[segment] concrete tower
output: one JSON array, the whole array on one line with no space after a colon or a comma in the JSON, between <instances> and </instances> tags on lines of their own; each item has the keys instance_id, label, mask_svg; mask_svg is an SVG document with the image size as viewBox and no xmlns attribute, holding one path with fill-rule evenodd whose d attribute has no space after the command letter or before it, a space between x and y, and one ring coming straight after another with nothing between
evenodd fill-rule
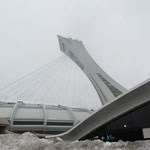
<instances>
[{"instance_id":1,"label":"concrete tower","mask_svg":"<svg viewBox=\"0 0 150 150\"><path fill-rule=\"evenodd\" d=\"M58 36L60 46L60 50L73 60L83 71L87 76L93 85L97 92L99 97L102 104L103 105L114 100L116 97L127 91L127 90L118 83L115 81L99 67L89 54L83 44L82 41L74 40L70 38L65 38L61 36Z\"/></svg>"}]
</instances>

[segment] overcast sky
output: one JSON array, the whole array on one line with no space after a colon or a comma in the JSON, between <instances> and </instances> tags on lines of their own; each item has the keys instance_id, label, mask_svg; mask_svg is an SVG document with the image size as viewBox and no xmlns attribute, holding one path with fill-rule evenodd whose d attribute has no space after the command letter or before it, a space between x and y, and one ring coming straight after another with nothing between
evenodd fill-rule
<instances>
[{"instance_id":1,"label":"overcast sky","mask_svg":"<svg viewBox=\"0 0 150 150\"><path fill-rule=\"evenodd\" d=\"M57 35L63 35L61 36L76 38L83 41L84 44L88 51L100 66L102 68L112 77L121 84L128 89L136 85L150 77L150 41L150 0L0 0L0 79L0 87L1 87L17 79L47 63L62 54L59 50ZM91 94L95 100L93 107L96 107L98 103L97 95L92 93L91 89ZM88 84L84 81L85 87Z\"/></svg>"}]
</instances>

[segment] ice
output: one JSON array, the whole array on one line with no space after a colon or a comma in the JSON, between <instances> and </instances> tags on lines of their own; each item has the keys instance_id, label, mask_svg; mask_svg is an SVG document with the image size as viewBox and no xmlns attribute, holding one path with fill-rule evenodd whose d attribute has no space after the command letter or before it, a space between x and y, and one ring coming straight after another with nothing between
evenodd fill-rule
<instances>
[{"instance_id":1,"label":"ice","mask_svg":"<svg viewBox=\"0 0 150 150\"><path fill-rule=\"evenodd\" d=\"M150 150L150 140L141 141L129 142L130 141L125 142L121 141L115 142L104 142L100 140L96 140L92 141L88 140L80 141L76 141L72 142L64 141L63 140L59 138L47 139L41 139L29 132L27 132L25 133L20 135L18 134L1 134L0 137L0 150Z\"/></svg>"}]
</instances>

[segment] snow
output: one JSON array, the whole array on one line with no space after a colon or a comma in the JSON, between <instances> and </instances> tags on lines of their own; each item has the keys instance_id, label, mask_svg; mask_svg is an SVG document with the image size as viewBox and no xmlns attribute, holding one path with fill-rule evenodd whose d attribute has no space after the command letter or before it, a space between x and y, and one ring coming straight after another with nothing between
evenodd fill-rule
<instances>
[{"instance_id":1,"label":"snow","mask_svg":"<svg viewBox=\"0 0 150 150\"><path fill-rule=\"evenodd\" d=\"M100 140L96 140L92 141L88 140L82 141L76 141L72 142L64 141L63 140L59 138L47 139L41 139L29 132L27 132L25 133L20 135L18 134L1 134L0 137L0 150L150 150L150 141L148 140L142 141L128 142L130 141L125 142L121 141L115 142L104 142Z\"/></svg>"}]
</instances>

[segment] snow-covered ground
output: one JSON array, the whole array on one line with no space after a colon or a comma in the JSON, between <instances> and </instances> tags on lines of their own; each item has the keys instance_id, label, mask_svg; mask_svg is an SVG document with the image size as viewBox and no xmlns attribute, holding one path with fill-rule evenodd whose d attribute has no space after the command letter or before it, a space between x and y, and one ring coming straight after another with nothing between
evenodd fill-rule
<instances>
[{"instance_id":1,"label":"snow-covered ground","mask_svg":"<svg viewBox=\"0 0 150 150\"><path fill-rule=\"evenodd\" d=\"M40 139L33 134L28 132L20 135L14 134L1 134L0 137L0 150L150 150L150 141L144 141L128 142L124 142L122 141L110 143L111 142L104 142L100 140L91 141L89 140L82 141L66 142L58 138L52 139Z\"/></svg>"}]
</instances>

